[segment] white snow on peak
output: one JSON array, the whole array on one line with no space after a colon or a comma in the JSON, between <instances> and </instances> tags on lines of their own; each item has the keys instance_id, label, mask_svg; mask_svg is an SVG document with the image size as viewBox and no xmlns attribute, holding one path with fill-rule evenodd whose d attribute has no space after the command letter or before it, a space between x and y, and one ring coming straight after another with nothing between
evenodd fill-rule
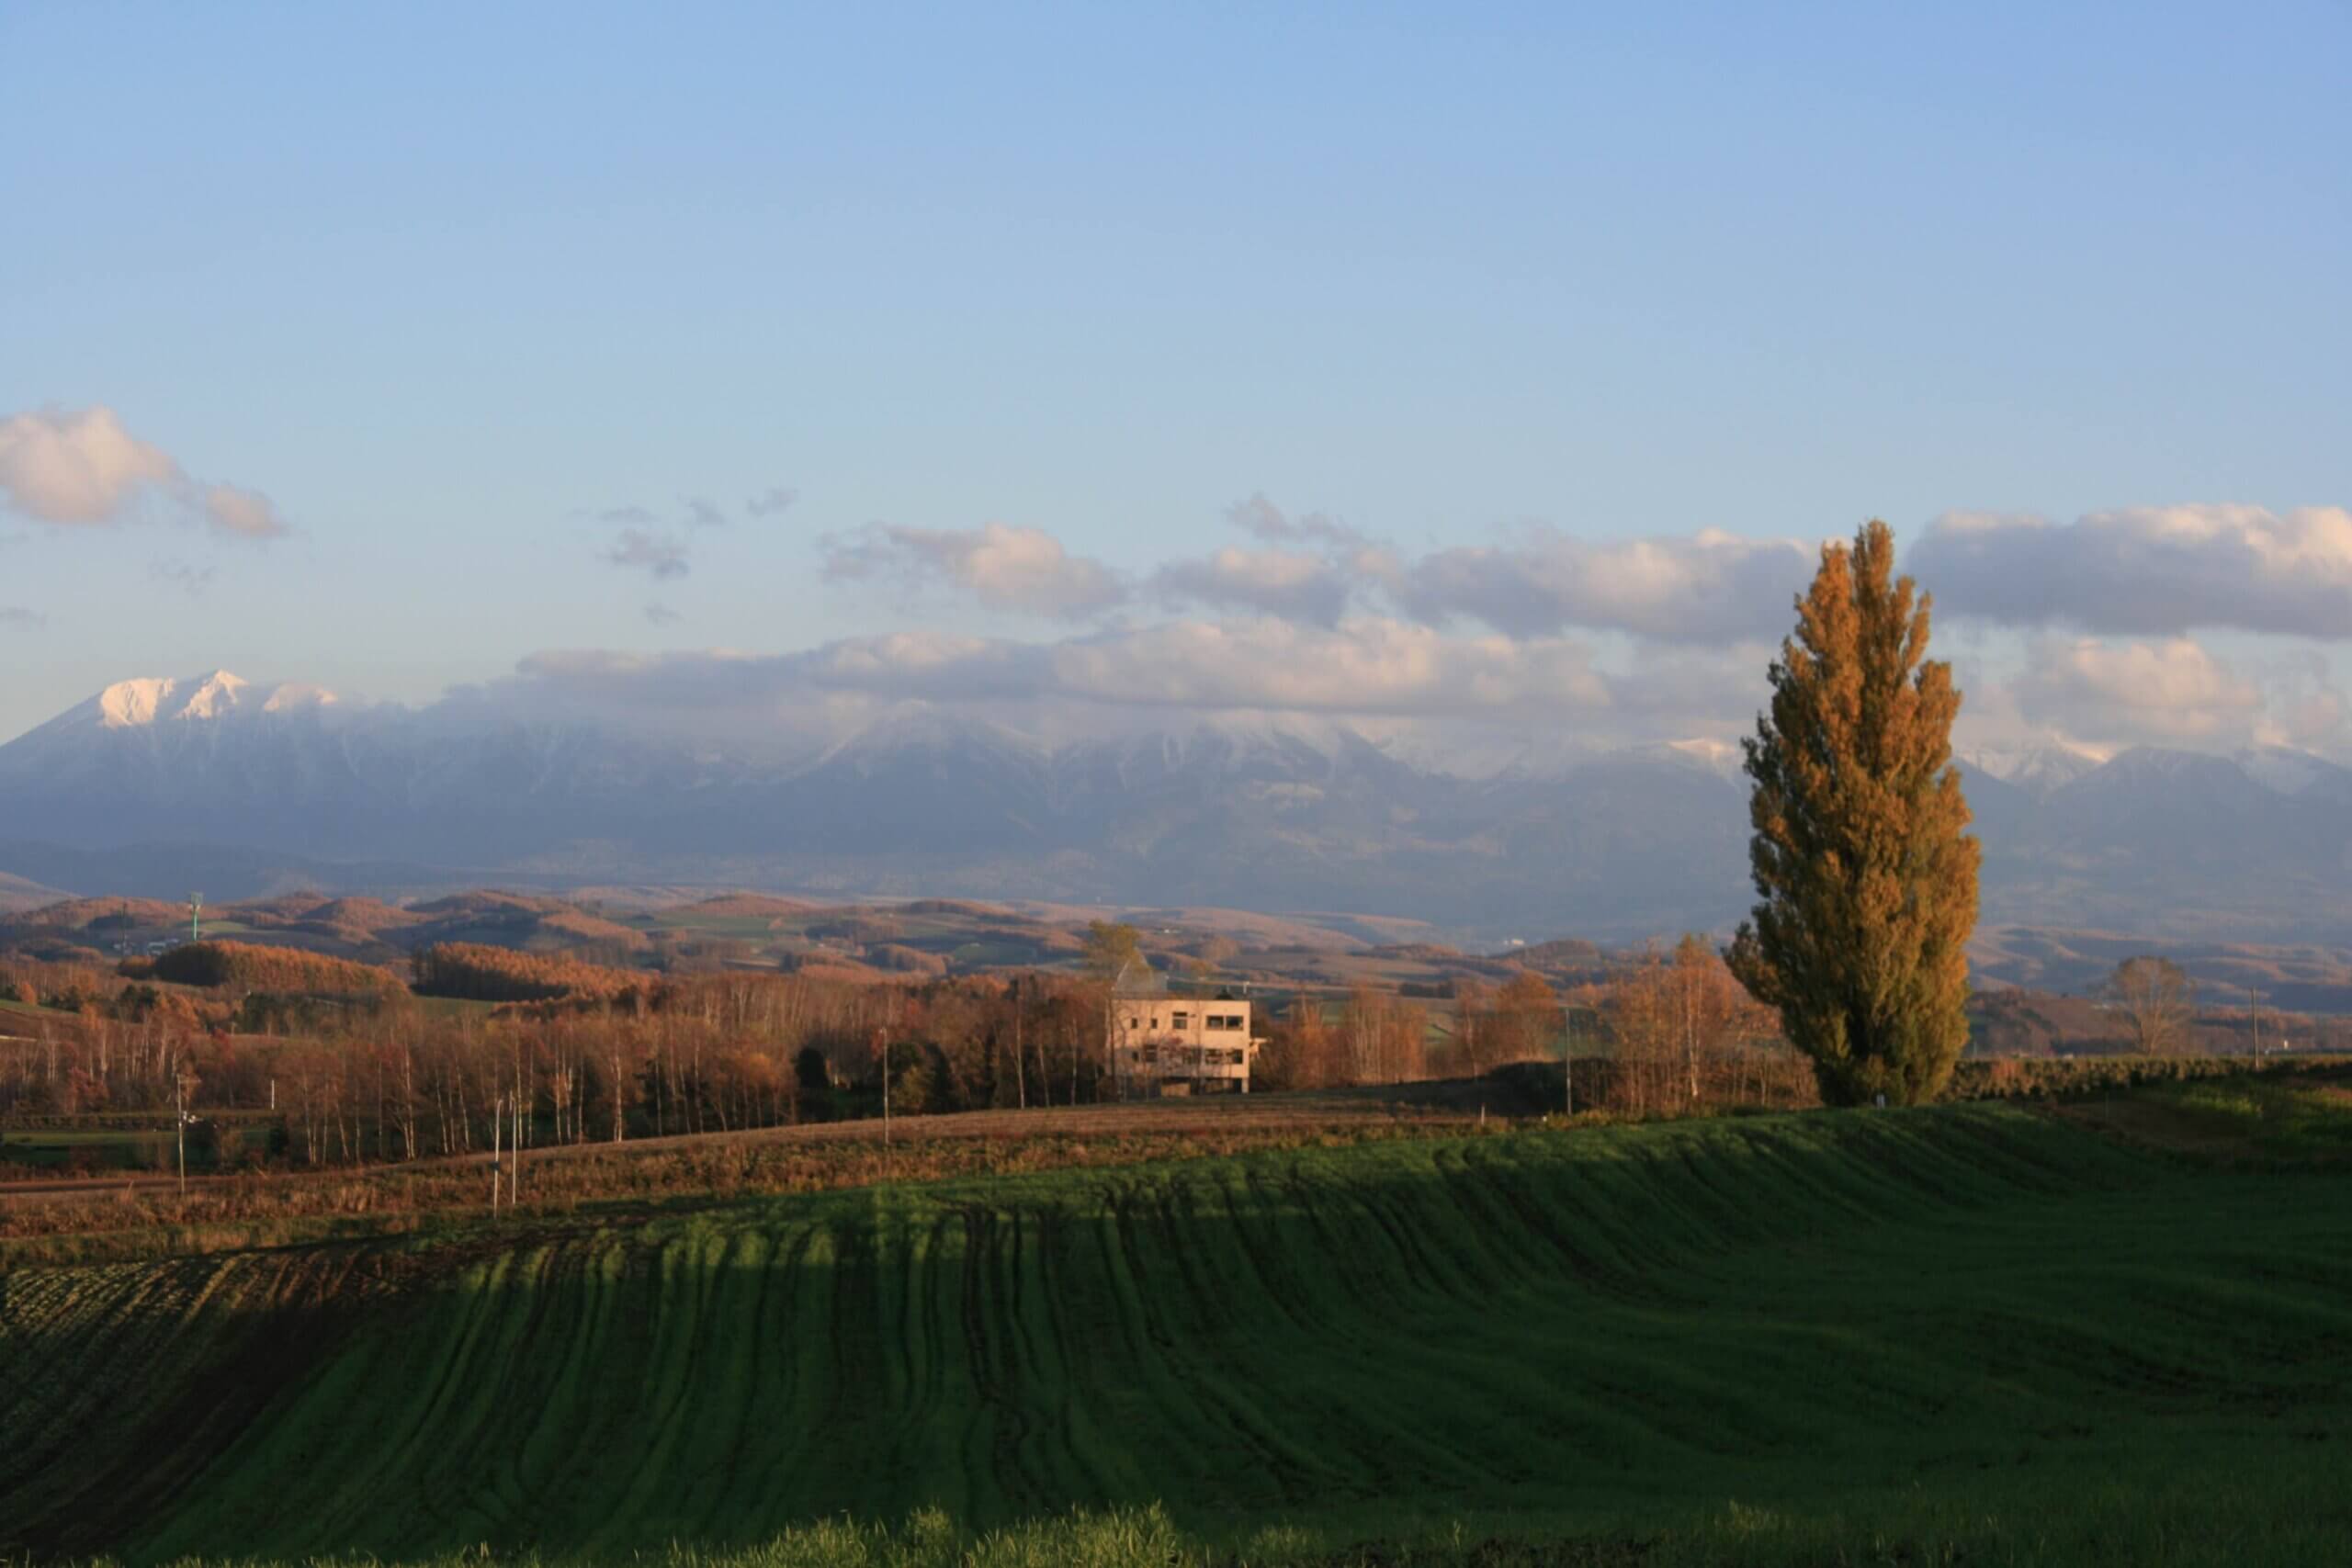
<instances>
[{"instance_id":1,"label":"white snow on peak","mask_svg":"<svg viewBox=\"0 0 2352 1568\"><path fill-rule=\"evenodd\" d=\"M257 694L246 681L222 669L203 676L186 678L136 678L110 684L79 712L94 711L100 728L109 729L141 728L166 719L191 721L224 719L241 712L290 713L314 711L336 702L334 694L317 685L288 682Z\"/></svg>"},{"instance_id":2,"label":"white snow on peak","mask_svg":"<svg viewBox=\"0 0 2352 1568\"><path fill-rule=\"evenodd\" d=\"M175 716L182 718L220 718L239 705L242 693L249 683L227 671L217 671L197 682Z\"/></svg>"},{"instance_id":3,"label":"white snow on peak","mask_svg":"<svg viewBox=\"0 0 2352 1568\"><path fill-rule=\"evenodd\" d=\"M178 682L169 678L143 678L119 682L107 687L96 698L102 726L109 729L151 724Z\"/></svg>"},{"instance_id":4,"label":"white snow on peak","mask_svg":"<svg viewBox=\"0 0 2352 1568\"><path fill-rule=\"evenodd\" d=\"M2100 767L2109 758L2092 749L2059 742L2023 746L1983 746L1954 754L1965 769L2046 795Z\"/></svg>"},{"instance_id":5,"label":"white snow on peak","mask_svg":"<svg viewBox=\"0 0 2352 1568\"><path fill-rule=\"evenodd\" d=\"M1736 744L1713 738L1693 738L1650 741L1618 747L1595 747L1586 759L1587 763L1633 762L1653 767L1669 767L1728 781L1737 777L1744 757Z\"/></svg>"},{"instance_id":6,"label":"white snow on peak","mask_svg":"<svg viewBox=\"0 0 2352 1568\"><path fill-rule=\"evenodd\" d=\"M1607 750L1578 735L1550 732L1519 734L1472 725L1432 730L1408 729L1383 741L1380 748L1392 760L1420 772L1476 782L1557 782L1604 754Z\"/></svg>"},{"instance_id":7,"label":"white snow on peak","mask_svg":"<svg viewBox=\"0 0 2352 1568\"><path fill-rule=\"evenodd\" d=\"M2324 758L2284 745L2261 745L2234 752L2233 759L2253 780L2276 793L2290 795L2301 795L2319 780L2340 774L2342 770Z\"/></svg>"},{"instance_id":8,"label":"white snow on peak","mask_svg":"<svg viewBox=\"0 0 2352 1568\"><path fill-rule=\"evenodd\" d=\"M316 684L302 682L288 682L274 688L263 705L263 712L273 713L306 711L335 705L339 700L335 694Z\"/></svg>"},{"instance_id":9,"label":"white snow on peak","mask_svg":"<svg viewBox=\"0 0 2352 1568\"><path fill-rule=\"evenodd\" d=\"M1744 753L1736 743L1717 739L1695 738L1665 743L1667 750L1727 779L1736 777L1744 764Z\"/></svg>"},{"instance_id":10,"label":"white snow on peak","mask_svg":"<svg viewBox=\"0 0 2352 1568\"><path fill-rule=\"evenodd\" d=\"M1275 718L1258 713L1203 716L1188 732L1170 730L1155 741L1165 749L1171 763L1181 761L1185 753L1203 745L1222 746L1235 758L1268 756L1293 757L1304 752L1329 761L1344 748L1340 726L1306 719Z\"/></svg>"},{"instance_id":11,"label":"white snow on peak","mask_svg":"<svg viewBox=\"0 0 2352 1568\"><path fill-rule=\"evenodd\" d=\"M1514 737L1481 738L1487 743L1472 745L1450 735L1431 736L1409 730L1382 738L1377 747L1390 760L1418 772L1481 781L1498 777L1524 762L1529 748L1524 740Z\"/></svg>"},{"instance_id":12,"label":"white snow on peak","mask_svg":"<svg viewBox=\"0 0 2352 1568\"><path fill-rule=\"evenodd\" d=\"M1001 725L964 716L919 702L897 705L867 725L835 742L815 759L816 763L909 751L947 751L970 746L1032 758L1043 750L1034 739Z\"/></svg>"}]
</instances>

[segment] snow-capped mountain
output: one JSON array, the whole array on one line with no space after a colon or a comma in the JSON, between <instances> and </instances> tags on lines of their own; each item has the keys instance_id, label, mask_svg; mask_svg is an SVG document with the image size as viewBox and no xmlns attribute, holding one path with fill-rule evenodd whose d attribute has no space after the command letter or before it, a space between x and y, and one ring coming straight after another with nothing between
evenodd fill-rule
<instances>
[{"instance_id":1,"label":"snow-capped mountain","mask_svg":"<svg viewBox=\"0 0 2352 1568\"><path fill-rule=\"evenodd\" d=\"M192 805L221 795L282 798L290 789L309 793L343 791L350 786L349 767L338 746L344 732L332 694L299 684L259 689L224 671L199 677L141 679L119 682L0 749L0 798L58 807L86 800L94 812L169 802ZM40 824L43 814L34 811L16 818L28 828Z\"/></svg>"},{"instance_id":2,"label":"snow-capped mountain","mask_svg":"<svg viewBox=\"0 0 2352 1568\"><path fill-rule=\"evenodd\" d=\"M2026 747L1976 747L1955 756L1965 773L1993 778L2016 787L2039 799L2044 798L2100 767L2107 758L2086 749L2055 744Z\"/></svg>"},{"instance_id":3,"label":"snow-capped mountain","mask_svg":"<svg viewBox=\"0 0 2352 1568\"><path fill-rule=\"evenodd\" d=\"M458 704L427 710L345 703L314 685L258 686L220 671L198 678L123 681L0 748L0 872L79 891L179 891L198 852L216 897L232 894L224 855L263 878L363 886L387 863L472 879L718 881L842 890L1391 912L1476 928L1541 927L1610 938L1725 928L1745 911L1747 815L1736 747L1699 741L1603 752L1569 735L1473 760L1438 742L1368 737L1342 724L1225 720L1056 741L918 705L897 710L827 748L677 739ZM1986 919L2317 936L2352 930L2352 771L2275 747L2232 756L2140 749L2106 759L2064 748L1973 752L1960 759L1984 853Z\"/></svg>"},{"instance_id":4,"label":"snow-capped mountain","mask_svg":"<svg viewBox=\"0 0 2352 1568\"><path fill-rule=\"evenodd\" d=\"M2233 753L2233 759L2251 779L2276 794L2292 796L2324 795L2338 798L2352 797L2352 770L2302 750L2276 744L2245 749Z\"/></svg>"},{"instance_id":5,"label":"snow-capped mountain","mask_svg":"<svg viewBox=\"0 0 2352 1568\"><path fill-rule=\"evenodd\" d=\"M295 683L259 688L226 671L216 671L208 675L187 678L141 678L119 682L62 713L0 750L0 757L31 740L49 746L74 745L76 737L136 730L156 744L218 733L218 727L250 723L275 716L315 716L337 703L334 694L316 686Z\"/></svg>"}]
</instances>

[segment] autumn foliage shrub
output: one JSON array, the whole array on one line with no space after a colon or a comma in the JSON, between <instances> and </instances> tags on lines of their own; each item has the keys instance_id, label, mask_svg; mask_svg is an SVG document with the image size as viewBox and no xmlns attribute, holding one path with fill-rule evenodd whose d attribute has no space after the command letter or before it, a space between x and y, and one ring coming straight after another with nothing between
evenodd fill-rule
<instances>
[{"instance_id":1,"label":"autumn foliage shrub","mask_svg":"<svg viewBox=\"0 0 2352 1568\"><path fill-rule=\"evenodd\" d=\"M530 1002L578 998L615 998L643 984L645 977L628 971L584 964L566 957L522 953L512 949L472 943L435 943L413 956L413 989L422 995L499 1002Z\"/></svg>"},{"instance_id":2,"label":"autumn foliage shrub","mask_svg":"<svg viewBox=\"0 0 2352 1568\"><path fill-rule=\"evenodd\" d=\"M2150 1056L2135 1055L2039 1058L1968 1058L1959 1063L1941 1098L1947 1100L2063 1097L2262 1072L2294 1072L2343 1066L2344 1058L2318 1056L2276 1057L2259 1061L2247 1056Z\"/></svg>"},{"instance_id":3,"label":"autumn foliage shrub","mask_svg":"<svg viewBox=\"0 0 2352 1568\"><path fill-rule=\"evenodd\" d=\"M296 949L222 941L182 943L155 958L152 976L164 982L209 987L223 987L307 995L390 996L402 989L399 978L385 969Z\"/></svg>"}]
</instances>

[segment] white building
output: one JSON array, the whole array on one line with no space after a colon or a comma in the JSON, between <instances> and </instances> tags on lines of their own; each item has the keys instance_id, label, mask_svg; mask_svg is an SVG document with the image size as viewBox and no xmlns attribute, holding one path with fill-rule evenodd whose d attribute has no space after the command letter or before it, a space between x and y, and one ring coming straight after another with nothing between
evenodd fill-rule
<instances>
[{"instance_id":1,"label":"white building","mask_svg":"<svg viewBox=\"0 0 2352 1568\"><path fill-rule=\"evenodd\" d=\"M1107 1053L1121 1099L1248 1092L1252 1062L1263 1042L1254 1035L1252 1002L1224 988L1201 997L1172 994L1162 977L1140 958L1129 962L1114 983L1108 1020L1110 1033Z\"/></svg>"}]
</instances>

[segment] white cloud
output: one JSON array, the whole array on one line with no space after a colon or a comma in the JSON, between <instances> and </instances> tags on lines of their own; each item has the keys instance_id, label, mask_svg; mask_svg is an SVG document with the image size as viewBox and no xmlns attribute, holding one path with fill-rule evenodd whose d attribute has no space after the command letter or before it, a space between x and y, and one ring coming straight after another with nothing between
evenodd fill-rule
<instances>
[{"instance_id":1,"label":"white cloud","mask_svg":"<svg viewBox=\"0 0 2352 1568\"><path fill-rule=\"evenodd\" d=\"M0 626L39 627L46 625L46 615L23 606L0 605Z\"/></svg>"},{"instance_id":2,"label":"white cloud","mask_svg":"<svg viewBox=\"0 0 2352 1568\"><path fill-rule=\"evenodd\" d=\"M1476 717L1521 722L1577 716L1604 720L1618 703L1611 684L1581 645L1555 638L1527 642L1498 637L1459 637L1409 622L1372 618L1325 629L1261 618L1225 623L1182 621L1040 643L920 631L847 639L795 654L677 653L652 655L582 650L540 653L521 661L516 674L526 689L558 693L568 705L602 703L636 713L783 716L839 697L1013 707L1080 704L1101 709L1180 709L1326 716ZM1645 696L1633 711L1651 711Z\"/></svg>"},{"instance_id":3,"label":"white cloud","mask_svg":"<svg viewBox=\"0 0 2352 1568\"><path fill-rule=\"evenodd\" d=\"M2252 505L2185 505L2098 512L2064 525L2036 516L1951 512L1934 520L1905 561L1942 612L2013 626L2142 636L2177 636L2204 627L2324 637L2352 637L2352 510L2311 506L2280 513Z\"/></svg>"},{"instance_id":4,"label":"white cloud","mask_svg":"<svg viewBox=\"0 0 2352 1568\"><path fill-rule=\"evenodd\" d=\"M684 576L690 571L694 538L701 529L725 526L729 519L716 502L703 496L683 498L675 524L666 523L656 510L635 502L573 511L571 517L615 527L611 544L600 553L605 562L628 570L641 570L659 581Z\"/></svg>"},{"instance_id":5,"label":"white cloud","mask_svg":"<svg viewBox=\"0 0 2352 1568\"><path fill-rule=\"evenodd\" d=\"M1408 611L1433 623L1471 617L1517 637L1553 635L1571 627L1620 630L1671 643L1720 644L1780 636L1792 624L1792 602L1816 565L1815 550L1793 540L1756 540L1711 530L1691 536L1590 543L1542 528L1516 546L1463 547L1439 551L1403 567L1396 593Z\"/></svg>"},{"instance_id":6,"label":"white cloud","mask_svg":"<svg viewBox=\"0 0 2352 1568\"><path fill-rule=\"evenodd\" d=\"M1340 566L1320 556L1280 549L1252 551L1226 547L1202 559L1170 562L1158 569L1150 580L1153 592L1165 600L1193 603L1213 610L1249 610L1329 626L1337 625L1348 607L1351 593L1350 573Z\"/></svg>"},{"instance_id":7,"label":"white cloud","mask_svg":"<svg viewBox=\"0 0 2352 1568\"><path fill-rule=\"evenodd\" d=\"M924 631L913 631L843 639L786 660L775 671L782 686L801 685L826 691L849 691L890 700L911 699L939 702L1025 701L1054 694L1050 645Z\"/></svg>"},{"instance_id":8,"label":"white cloud","mask_svg":"<svg viewBox=\"0 0 2352 1568\"><path fill-rule=\"evenodd\" d=\"M168 559L153 563L150 571L157 580L181 588L193 596L200 594L209 584L218 570L212 565L200 566L182 560Z\"/></svg>"},{"instance_id":9,"label":"white cloud","mask_svg":"<svg viewBox=\"0 0 2352 1568\"><path fill-rule=\"evenodd\" d=\"M1107 567L1091 559L1069 554L1057 538L1044 530L991 522L975 530L928 530L876 523L846 538L829 537L823 575L833 581L891 577L914 587L943 581L965 588L989 608L1060 618L1081 618L1123 602L1126 591Z\"/></svg>"},{"instance_id":10,"label":"white cloud","mask_svg":"<svg viewBox=\"0 0 2352 1568\"><path fill-rule=\"evenodd\" d=\"M1230 504L1225 513L1228 522L1261 540L1277 543L1310 542L1353 547L1366 542L1363 535L1346 524L1319 512L1292 516L1261 492L1255 492L1247 500Z\"/></svg>"},{"instance_id":11,"label":"white cloud","mask_svg":"<svg viewBox=\"0 0 2352 1568\"><path fill-rule=\"evenodd\" d=\"M1814 567L1814 549L1790 540L1752 540L1712 530L1690 536L1589 543L1537 529L1511 547L1457 547L1413 559L1320 513L1294 518L1260 493L1227 509L1228 521L1267 543L1267 548L1222 547L1205 557L1166 561L1131 587L1099 561L1070 554L1054 534L995 522L975 530L929 530L879 524L822 539L828 581L890 579L913 588L956 587L988 608L1076 620L1131 604L1138 593L1160 603L1336 627L1351 610L1386 608L1433 626L1476 621L1510 638L1543 638L1577 630L1621 631L1664 642L1715 647L1781 635L1792 622L1792 601Z\"/></svg>"},{"instance_id":12,"label":"white cloud","mask_svg":"<svg viewBox=\"0 0 2352 1568\"><path fill-rule=\"evenodd\" d=\"M2009 685L2016 709L2026 721L2073 739L2097 743L2242 743L2263 723L2265 705L2262 691L2190 639L2118 642L2086 639L2038 641L2030 651L2028 669Z\"/></svg>"},{"instance_id":13,"label":"white cloud","mask_svg":"<svg viewBox=\"0 0 2352 1568\"><path fill-rule=\"evenodd\" d=\"M289 531L268 497L254 491L225 483L215 483L205 488L202 502L203 511L215 526L224 532L246 538L270 538Z\"/></svg>"},{"instance_id":14,"label":"white cloud","mask_svg":"<svg viewBox=\"0 0 2352 1568\"><path fill-rule=\"evenodd\" d=\"M604 554L608 563L627 569L643 570L658 581L685 576L689 570L687 543L679 537L638 527L624 527L614 546Z\"/></svg>"},{"instance_id":15,"label":"white cloud","mask_svg":"<svg viewBox=\"0 0 2352 1568\"><path fill-rule=\"evenodd\" d=\"M37 521L60 525L103 525L124 522L148 496L159 497L229 535L255 539L276 537L289 530L266 495L233 484L196 482L168 453L130 434L111 409L99 404L79 412L48 409L21 412L0 419L0 495L10 507Z\"/></svg>"},{"instance_id":16,"label":"white cloud","mask_svg":"<svg viewBox=\"0 0 2352 1568\"><path fill-rule=\"evenodd\" d=\"M2317 650L2294 649L2270 659L2258 675L2264 694L2264 714L2254 736L2258 742L2312 750L2334 750L2342 747L2352 715L2352 703L2335 680L2328 660Z\"/></svg>"},{"instance_id":17,"label":"white cloud","mask_svg":"<svg viewBox=\"0 0 2352 1568\"><path fill-rule=\"evenodd\" d=\"M757 496L748 498L745 502L745 511L754 518L781 514L794 505L800 497L797 490L790 487L775 486Z\"/></svg>"},{"instance_id":18,"label":"white cloud","mask_svg":"<svg viewBox=\"0 0 2352 1568\"><path fill-rule=\"evenodd\" d=\"M1610 690L1581 645L1557 639L1521 641L1501 637L1453 638L1424 626L1387 619L1363 619L1328 630L1264 617L1243 622L1180 622L1060 644L1051 653L1056 694L1106 703L1333 714L1460 715L1465 712L1531 715L1599 711L1609 707Z\"/></svg>"},{"instance_id":19,"label":"white cloud","mask_svg":"<svg viewBox=\"0 0 2352 1568\"><path fill-rule=\"evenodd\" d=\"M0 421L0 491L16 509L39 521L65 525L107 524L119 521L138 497L155 488L171 486L180 479L180 467L162 450L130 434L111 409L96 406L79 412L48 410L18 413Z\"/></svg>"},{"instance_id":20,"label":"white cloud","mask_svg":"<svg viewBox=\"0 0 2352 1568\"><path fill-rule=\"evenodd\" d=\"M1656 718L1659 731L1671 736L1722 739L1752 733L1758 712L1769 703L1768 671L1778 649L1759 640L1716 647L1654 646L1636 650L1626 668L1611 680L1619 714Z\"/></svg>"}]
</instances>

